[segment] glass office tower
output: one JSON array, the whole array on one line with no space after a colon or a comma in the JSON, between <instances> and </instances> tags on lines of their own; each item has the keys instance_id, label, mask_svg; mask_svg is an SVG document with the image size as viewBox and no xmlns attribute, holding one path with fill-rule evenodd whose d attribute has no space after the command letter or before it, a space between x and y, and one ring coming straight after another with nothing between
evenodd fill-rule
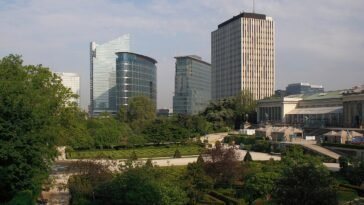
<instances>
[{"instance_id":1,"label":"glass office tower","mask_svg":"<svg viewBox=\"0 0 364 205\"><path fill-rule=\"evenodd\" d=\"M173 112L180 114L196 114L206 108L211 98L211 65L203 60L198 56L191 55L187 56L176 57L175 89L175 94L173 98Z\"/></svg>"},{"instance_id":2,"label":"glass office tower","mask_svg":"<svg viewBox=\"0 0 364 205\"><path fill-rule=\"evenodd\" d=\"M103 44L99 45L94 42L91 42L90 49L90 115L97 115L103 112L107 112L115 114L117 112L116 97L116 59L117 57L116 52L130 52L130 35L126 34L116 39L110 41Z\"/></svg>"},{"instance_id":3,"label":"glass office tower","mask_svg":"<svg viewBox=\"0 0 364 205\"><path fill-rule=\"evenodd\" d=\"M292 83L294 84L289 84L286 88L286 94L289 95L304 94L308 94L323 93L324 91L324 89L322 85L312 85L308 83Z\"/></svg>"},{"instance_id":4,"label":"glass office tower","mask_svg":"<svg viewBox=\"0 0 364 205\"><path fill-rule=\"evenodd\" d=\"M128 105L128 99L134 96L147 96L151 98L156 106L156 97L157 93L156 88L156 65L157 61L152 58L138 54L134 53L126 52L118 52L116 61L116 101L116 106L118 107L121 105Z\"/></svg>"}]
</instances>

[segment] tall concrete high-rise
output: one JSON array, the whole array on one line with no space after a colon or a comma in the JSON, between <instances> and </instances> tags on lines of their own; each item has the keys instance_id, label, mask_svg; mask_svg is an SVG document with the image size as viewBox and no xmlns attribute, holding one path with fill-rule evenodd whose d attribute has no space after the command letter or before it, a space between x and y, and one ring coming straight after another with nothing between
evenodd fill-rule
<instances>
[{"instance_id":1,"label":"tall concrete high-rise","mask_svg":"<svg viewBox=\"0 0 364 205\"><path fill-rule=\"evenodd\" d=\"M203 61L201 57L193 55L185 56L175 57L176 61L175 86L175 91L173 99L173 112L180 114L196 114L206 108L208 104L211 99L211 66L208 62Z\"/></svg>"},{"instance_id":2,"label":"tall concrete high-rise","mask_svg":"<svg viewBox=\"0 0 364 205\"><path fill-rule=\"evenodd\" d=\"M275 82L275 49L274 42L275 34L274 23L271 17L262 14L250 13L242 13L218 25L218 29L212 32L211 37L211 55L212 77L212 98L215 99L237 95L240 91L245 90L250 91L256 100L268 97L274 94Z\"/></svg>"},{"instance_id":3,"label":"tall concrete high-rise","mask_svg":"<svg viewBox=\"0 0 364 205\"><path fill-rule=\"evenodd\" d=\"M89 111L91 115L97 115L103 112L116 113L118 108L117 109L116 88L116 66L117 52L130 52L130 34L126 34L115 39L100 45L96 44L95 42L91 42L90 47L90 109Z\"/></svg>"},{"instance_id":4,"label":"tall concrete high-rise","mask_svg":"<svg viewBox=\"0 0 364 205\"><path fill-rule=\"evenodd\" d=\"M79 107L80 105L80 76L76 73L71 73L59 72L54 73L59 76L61 78L62 82L62 83L65 87L70 89L74 95L75 94L78 95L78 98L71 98L70 101L72 102L76 102Z\"/></svg>"}]
</instances>

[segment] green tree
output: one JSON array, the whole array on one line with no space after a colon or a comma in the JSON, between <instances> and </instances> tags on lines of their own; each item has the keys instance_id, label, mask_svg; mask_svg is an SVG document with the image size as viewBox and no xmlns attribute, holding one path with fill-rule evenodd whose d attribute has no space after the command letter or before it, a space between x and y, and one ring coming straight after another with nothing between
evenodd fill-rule
<instances>
[{"instance_id":1,"label":"green tree","mask_svg":"<svg viewBox=\"0 0 364 205\"><path fill-rule=\"evenodd\" d=\"M207 151L207 154L212 158L204 163L204 169L207 174L215 180L215 185L222 187L229 187L235 182L240 179L242 168L239 161L234 149L224 149L220 146L216 146L216 148Z\"/></svg>"},{"instance_id":2,"label":"green tree","mask_svg":"<svg viewBox=\"0 0 364 205\"><path fill-rule=\"evenodd\" d=\"M340 170L341 173L345 173L347 171L348 165L348 159L347 157L343 157L343 156L339 158L339 162Z\"/></svg>"},{"instance_id":3,"label":"green tree","mask_svg":"<svg viewBox=\"0 0 364 205\"><path fill-rule=\"evenodd\" d=\"M235 99L231 97L229 98L225 98L214 101L211 101L209 105L200 115L205 118L208 122L212 123L212 129L215 131L225 131L229 128L233 128L234 127L235 119Z\"/></svg>"},{"instance_id":4,"label":"green tree","mask_svg":"<svg viewBox=\"0 0 364 205\"><path fill-rule=\"evenodd\" d=\"M147 141L144 137L143 135L139 134L130 133L127 138L127 145L130 147L134 147L136 145L143 145L148 142Z\"/></svg>"},{"instance_id":5,"label":"green tree","mask_svg":"<svg viewBox=\"0 0 364 205\"><path fill-rule=\"evenodd\" d=\"M276 181L277 181L280 176L280 174L275 172L256 172L258 173L254 173L248 177L246 179L244 183L244 192L247 198L250 202L254 201L255 199L263 197L264 199L269 200L274 189Z\"/></svg>"},{"instance_id":6,"label":"green tree","mask_svg":"<svg viewBox=\"0 0 364 205\"><path fill-rule=\"evenodd\" d=\"M253 161L251 155L249 151L248 151L244 157L243 161L246 162L248 162Z\"/></svg>"},{"instance_id":7,"label":"green tree","mask_svg":"<svg viewBox=\"0 0 364 205\"><path fill-rule=\"evenodd\" d=\"M196 163L202 165L203 165L204 161L204 160L201 154L200 154L197 159Z\"/></svg>"},{"instance_id":8,"label":"green tree","mask_svg":"<svg viewBox=\"0 0 364 205\"><path fill-rule=\"evenodd\" d=\"M286 154L282 160L283 164L282 177L277 181L274 193L274 197L279 204L324 204L322 205L337 204L334 180L330 176L329 172L319 159L315 157L303 154L303 149L298 147L294 147L287 150Z\"/></svg>"},{"instance_id":9,"label":"green tree","mask_svg":"<svg viewBox=\"0 0 364 205\"><path fill-rule=\"evenodd\" d=\"M98 187L95 193L96 200L101 204L104 204L106 200L111 205L125 204L142 205L146 204L175 205L185 204L188 200L186 194L178 185L169 183L168 181L164 180L162 172L156 168L144 166L140 167L132 168L114 178L111 182Z\"/></svg>"},{"instance_id":10,"label":"green tree","mask_svg":"<svg viewBox=\"0 0 364 205\"><path fill-rule=\"evenodd\" d=\"M42 184L47 178L52 161L57 154L55 147L58 135L57 131L62 130L60 123L60 119L67 106L75 106L67 101L74 96L71 92L62 85L60 78L41 65L35 66L32 65L24 66L20 56L12 55L0 59L0 183L0 203L8 201L18 192L25 190L31 190L34 197L38 195Z\"/></svg>"},{"instance_id":11,"label":"green tree","mask_svg":"<svg viewBox=\"0 0 364 205\"><path fill-rule=\"evenodd\" d=\"M190 137L198 137L206 134L212 131L212 123L208 122L204 117L197 115L188 115L178 114L180 115L176 115L171 119L172 123L178 126L182 127L186 129L190 132Z\"/></svg>"},{"instance_id":12,"label":"green tree","mask_svg":"<svg viewBox=\"0 0 364 205\"><path fill-rule=\"evenodd\" d=\"M177 149L176 148L173 158L181 158L181 154L179 150Z\"/></svg>"},{"instance_id":13,"label":"green tree","mask_svg":"<svg viewBox=\"0 0 364 205\"><path fill-rule=\"evenodd\" d=\"M190 134L189 130L170 119L162 118L158 118L160 119L157 119L152 123L146 126L142 133L149 142L159 143L166 142L180 142L187 141L191 135Z\"/></svg>"},{"instance_id":14,"label":"green tree","mask_svg":"<svg viewBox=\"0 0 364 205\"><path fill-rule=\"evenodd\" d=\"M277 181L275 193L275 197L279 204L325 204L330 205L337 204L337 200L333 181L330 177L328 171L321 167L319 169L314 163L308 163L310 164L298 165L290 168L286 168L283 172L282 178Z\"/></svg>"},{"instance_id":15,"label":"green tree","mask_svg":"<svg viewBox=\"0 0 364 205\"><path fill-rule=\"evenodd\" d=\"M127 119L130 124L131 122L131 127L134 129L142 130L145 126L153 121L156 117L156 107L152 100L149 97L145 96L137 96L129 99L128 104L127 115Z\"/></svg>"},{"instance_id":16,"label":"green tree","mask_svg":"<svg viewBox=\"0 0 364 205\"><path fill-rule=\"evenodd\" d=\"M349 182L354 185L361 186L364 182L364 161L361 161L354 160L349 167L349 165L345 168L344 169L345 165L341 168L342 172Z\"/></svg>"},{"instance_id":17,"label":"green tree","mask_svg":"<svg viewBox=\"0 0 364 205\"><path fill-rule=\"evenodd\" d=\"M249 119L245 119L251 122L255 122L254 121L256 102L253 98L252 94L248 91L244 90L234 97L225 98L210 102L209 106L202 112L201 111L200 116L204 117L208 122L212 123L212 128L216 131L226 131L227 128L233 128L238 129L246 116L247 114L249 117Z\"/></svg>"},{"instance_id":18,"label":"green tree","mask_svg":"<svg viewBox=\"0 0 364 205\"><path fill-rule=\"evenodd\" d=\"M121 122L127 122L128 120L128 107L124 105L121 105L119 109L119 112L117 114L117 119Z\"/></svg>"},{"instance_id":19,"label":"green tree","mask_svg":"<svg viewBox=\"0 0 364 205\"><path fill-rule=\"evenodd\" d=\"M254 114L256 107L256 102L253 98L253 97L252 93L247 90L242 90L235 98L235 128L239 130L240 126L244 120L247 121L252 121L252 116L254 116ZM247 115L249 119L245 119L246 117Z\"/></svg>"},{"instance_id":20,"label":"green tree","mask_svg":"<svg viewBox=\"0 0 364 205\"><path fill-rule=\"evenodd\" d=\"M100 148L107 147L113 147L119 145L126 145L128 136L132 135L132 132L128 125L124 123L121 123L108 114L106 114L99 117L88 120L88 128L90 135L93 139L95 146L102 147Z\"/></svg>"},{"instance_id":21,"label":"green tree","mask_svg":"<svg viewBox=\"0 0 364 205\"><path fill-rule=\"evenodd\" d=\"M147 159L146 163L145 164L146 167L154 167L154 166L151 159Z\"/></svg>"},{"instance_id":22,"label":"green tree","mask_svg":"<svg viewBox=\"0 0 364 205\"><path fill-rule=\"evenodd\" d=\"M60 129L57 130L58 134L56 145L70 146L74 148L90 148L94 146L94 138L91 137L88 131L87 124L87 113L83 112L77 107L72 106L70 107L66 107L60 116L60 122L59 120Z\"/></svg>"},{"instance_id":23,"label":"green tree","mask_svg":"<svg viewBox=\"0 0 364 205\"><path fill-rule=\"evenodd\" d=\"M137 160L138 158L136 153L134 152L136 151L133 151L130 156L130 159L133 160Z\"/></svg>"},{"instance_id":24,"label":"green tree","mask_svg":"<svg viewBox=\"0 0 364 205\"><path fill-rule=\"evenodd\" d=\"M99 186L104 183L111 181L113 176L111 171L105 166L100 163L96 163L89 161L84 162L80 161L81 162L77 162L71 166L71 170L73 170L79 173L78 175L71 176L68 181L68 187L72 196L71 201L72 199L72 204L90 204L94 197L95 188Z\"/></svg>"},{"instance_id":25,"label":"green tree","mask_svg":"<svg viewBox=\"0 0 364 205\"><path fill-rule=\"evenodd\" d=\"M196 162L192 163L187 164L187 170L185 174L183 175L182 179L185 191L186 191L188 196L190 200L190 204L194 204L203 198L204 194L208 193L213 187L213 182L212 178L208 176L205 172L203 168L203 164L200 162Z\"/></svg>"}]
</instances>

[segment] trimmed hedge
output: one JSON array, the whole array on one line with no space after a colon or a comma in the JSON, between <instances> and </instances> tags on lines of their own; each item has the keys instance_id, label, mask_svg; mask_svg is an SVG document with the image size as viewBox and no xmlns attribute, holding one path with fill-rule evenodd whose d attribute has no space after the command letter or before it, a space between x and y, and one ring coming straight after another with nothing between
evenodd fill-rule
<instances>
[{"instance_id":1,"label":"trimmed hedge","mask_svg":"<svg viewBox=\"0 0 364 205\"><path fill-rule=\"evenodd\" d=\"M215 197L220 200L224 202L228 205L244 205L246 204L244 200L242 199L237 199L232 197L226 196L220 193L215 191L211 191L209 194L214 197Z\"/></svg>"},{"instance_id":2,"label":"trimmed hedge","mask_svg":"<svg viewBox=\"0 0 364 205\"><path fill-rule=\"evenodd\" d=\"M256 139L257 140L255 136L239 135L229 135L225 137L223 141L225 142L223 143L229 143L233 141L236 142L234 143L238 145L241 144L248 145L255 144Z\"/></svg>"},{"instance_id":3,"label":"trimmed hedge","mask_svg":"<svg viewBox=\"0 0 364 205\"><path fill-rule=\"evenodd\" d=\"M197 202L197 205L225 205L225 202L222 201L210 195L206 194L205 196L204 194L204 199Z\"/></svg>"},{"instance_id":4,"label":"trimmed hedge","mask_svg":"<svg viewBox=\"0 0 364 205\"><path fill-rule=\"evenodd\" d=\"M143 158L164 157L173 157L177 148L182 156L192 155L196 155L200 154L203 149L202 147L195 145L186 145L184 146L170 146L150 147L136 148L132 149L114 150L99 150L77 151L71 151L67 152L67 158L76 159L102 158L107 159L128 159L134 151L139 158Z\"/></svg>"},{"instance_id":5,"label":"trimmed hedge","mask_svg":"<svg viewBox=\"0 0 364 205\"><path fill-rule=\"evenodd\" d=\"M348 148L355 149L363 149L364 151L364 146L360 145L347 144L343 144L327 143L322 143L321 145L323 146L336 147Z\"/></svg>"}]
</instances>

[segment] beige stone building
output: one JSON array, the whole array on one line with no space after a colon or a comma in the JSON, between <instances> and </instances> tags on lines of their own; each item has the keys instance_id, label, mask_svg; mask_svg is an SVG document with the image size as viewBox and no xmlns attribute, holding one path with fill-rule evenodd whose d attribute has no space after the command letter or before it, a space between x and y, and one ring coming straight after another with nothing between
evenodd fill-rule
<instances>
[{"instance_id":1,"label":"beige stone building","mask_svg":"<svg viewBox=\"0 0 364 205\"><path fill-rule=\"evenodd\" d=\"M273 141L295 141L298 139L303 139L303 130L298 128L292 127L288 127L284 126L282 127L264 126L266 127L261 127L255 130L256 134L256 135L262 137L266 137Z\"/></svg>"},{"instance_id":2,"label":"beige stone building","mask_svg":"<svg viewBox=\"0 0 364 205\"><path fill-rule=\"evenodd\" d=\"M212 93L212 99L217 99L225 97L236 96L240 91L245 90L250 91L255 99L259 100L273 95L275 86L275 27L272 18L265 15L253 13L242 13L218 25L218 29L212 32L211 39Z\"/></svg>"},{"instance_id":3,"label":"beige stone building","mask_svg":"<svg viewBox=\"0 0 364 205\"><path fill-rule=\"evenodd\" d=\"M325 92L306 95L291 95L283 97L277 97L275 96L257 101L257 118L258 122L267 122L288 124L303 125L326 127L364 128L364 85L360 86L357 86L351 89Z\"/></svg>"},{"instance_id":4,"label":"beige stone building","mask_svg":"<svg viewBox=\"0 0 364 205\"><path fill-rule=\"evenodd\" d=\"M258 122L267 122L280 123L294 125L305 125L313 127L342 127L343 115L342 100L344 91L338 90L340 91L332 91L307 95L294 95L283 97L272 97L258 101L257 106L257 118Z\"/></svg>"},{"instance_id":5,"label":"beige stone building","mask_svg":"<svg viewBox=\"0 0 364 205\"><path fill-rule=\"evenodd\" d=\"M344 126L347 127L364 128L364 85L356 87L344 93L343 100L344 123Z\"/></svg>"}]
</instances>

